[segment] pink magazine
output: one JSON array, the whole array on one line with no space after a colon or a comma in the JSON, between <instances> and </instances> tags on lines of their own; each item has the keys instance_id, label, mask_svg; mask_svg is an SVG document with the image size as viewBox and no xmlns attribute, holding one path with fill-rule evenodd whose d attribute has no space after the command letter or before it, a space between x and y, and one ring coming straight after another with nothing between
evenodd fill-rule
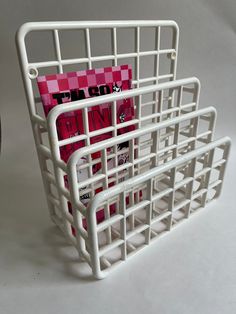
<instances>
[{"instance_id":1,"label":"pink magazine","mask_svg":"<svg viewBox=\"0 0 236 314\"><path fill-rule=\"evenodd\" d=\"M131 89L132 79L132 69L130 64L103 68L58 74L37 77L38 86L42 101L45 114L47 116L51 109L60 104L73 101ZM67 113L58 117L57 126L58 136L60 140L84 133L82 114L81 110ZM112 125L111 104L108 103L92 107L88 109L89 127L90 132ZM134 108L132 98L121 100L117 102L117 123L122 123L130 120L134 118ZM85 145L84 141L80 141L61 147L60 150L61 158L66 162L72 153ZM112 136L111 132L91 138L91 144L108 139ZM135 126L130 126L119 129L118 135L134 130ZM88 172L78 171L78 181L88 178ZM97 216L98 223L105 218L103 211L98 211ZM81 202L86 206L90 198L85 195L81 197ZM92 156L93 159L100 157L100 153L97 153ZM100 170L99 166L92 170L95 174ZM121 164L123 158L129 158L121 155L121 160L117 161ZM83 163L84 159L78 162ZM102 190L100 188L96 193ZM67 180L65 179L65 185Z\"/></svg>"}]
</instances>

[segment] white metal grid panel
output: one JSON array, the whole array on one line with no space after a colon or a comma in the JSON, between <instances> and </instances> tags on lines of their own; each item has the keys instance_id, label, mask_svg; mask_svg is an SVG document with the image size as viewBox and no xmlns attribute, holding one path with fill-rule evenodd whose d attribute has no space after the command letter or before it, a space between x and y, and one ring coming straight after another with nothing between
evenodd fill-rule
<instances>
[{"instance_id":1,"label":"white metal grid panel","mask_svg":"<svg viewBox=\"0 0 236 314\"><path fill-rule=\"evenodd\" d=\"M53 161L52 154L48 141L47 132L47 124L45 119L41 112L41 101L36 86L35 79L38 74L43 75L47 73L51 74L56 72L61 73L66 70L66 66L73 65L77 66L72 70L79 70L81 66L85 64L88 69L96 66L97 62L103 62L104 66L110 61L114 65L128 62L128 60L133 59L133 70L135 77L133 83L136 87L147 84L156 83L167 80L174 80L176 77L179 32L177 24L173 21L83 21L61 22L35 22L23 24L19 29L16 36L16 41L27 100L38 156L46 195L51 218L66 231L73 244L75 238L70 236L71 229L69 223L63 224L58 217L56 208L67 207L67 204L61 205L63 202L60 198L59 191L53 187L64 184L63 172L54 165L50 165L50 161ZM80 30L84 33L84 37L80 39L80 45L86 47L86 51L85 56L76 55L69 58L64 56L62 42L60 38L63 31L77 31ZM40 41L40 49L36 50L36 58L32 62L30 47L27 46L26 41L28 36L40 33L46 33L50 32L49 42L46 42L45 51L52 42L54 51L54 58L42 60L41 56L38 57L39 52L44 50L44 43ZM111 52L107 55L94 55L91 43L91 36L92 32L97 30L110 30ZM119 35L119 31L133 29L133 39L135 40L134 49L131 51L120 52ZM153 55L154 59L153 73L143 77L140 68L140 59ZM151 49L146 48L142 50L141 39L142 41L142 29L154 28L153 44ZM169 72L159 73L162 63L161 56L169 57ZM171 31L170 39L165 40L165 47L162 49L161 40L163 39L162 32L166 29ZM64 215L71 221L71 217L67 215L68 213L62 210ZM70 42L66 44L73 46L74 42Z\"/></svg>"},{"instance_id":2,"label":"white metal grid panel","mask_svg":"<svg viewBox=\"0 0 236 314\"><path fill-rule=\"evenodd\" d=\"M62 212L62 223L67 236L73 241L75 240L72 234L71 225L72 218L68 211L68 200L70 200L70 192L65 187L64 176L67 172L66 164L60 159L60 152L59 147L82 140L86 140L86 146L90 147L90 137L107 132L113 132L113 140L117 137L117 130L119 126L135 125L138 131L144 124L151 123L155 123L195 111L198 105L200 85L198 79L194 78L188 79L178 80L157 85L142 87L120 93L112 94L64 104L54 107L49 114L47 118L47 128L50 141L51 152L55 167L54 168L56 179L57 188L59 193L60 208ZM116 101L123 99L131 98L134 97L135 107L135 119L120 125L116 124L116 120L113 118L112 125L94 132L90 132L87 122L88 120L88 109L94 106L105 103L110 103L113 115L116 116ZM84 116L85 130L85 134L69 138L65 140L58 140L56 122L58 117L63 113L78 110L82 110ZM155 102L151 101L146 102L143 98L147 95L153 97L155 96ZM166 136L165 145L168 145L168 136ZM89 157L90 164L92 162L91 155ZM174 134L169 134L170 139ZM143 110L150 106L149 110ZM139 140L137 138L137 146ZM172 95L171 100L169 95Z\"/></svg>"},{"instance_id":3,"label":"white metal grid panel","mask_svg":"<svg viewBox=\"0 0 236 314\"><path fill-rule=\"evenodd\" d=\"M173 21L95 21L85 21L81 22L36 22L23 24L18 31L16 38L22 72L28 103L30 113L33 117L39 115L37 105L41 103L37 88L33 88L35 84L35 78L39 75L67 72L69 71L63 68L69 65L74 65L73 71L77 71L85 68L90 69L98 66L97 62L103 62L103 66L107 66L128 63L133 60L132 64L134 76L133 85L136 87L158 83L165 81L174 80L176 76L178 49L179 31L177 24ZM48 60L42 61L41 56L37 54L35 61L31 61L29 55L31 51L26 44L26 40L29 35L42 33L49 32L50 36L46 45L53 44L54 54L54 60ZM60 40L60 33L64 31L80 31L84 32L84 36L79 38L81 46L86 46L85 57L81 57L76 51L73 58L63 57L63 45ZM91 32L99 30L108 30L111 32L107 40L111 41L111 50L109 55L94 55L91 43ZM132 50L125 53L119 53L119 40L117 35L120 30L128 30L130 29L134 30L131 37L134 41L134 46ZM142 51L140 46L141 30L150 28L154 29L152 50L145 49ZM143 64L145 65L145 58L153 55L154 61L151 72L147 73L141 69L140 60L144 60ZM161 47L161 36L165 29L171 29L171 35L165 41L165 49ZM169 61L164 69L164 73L159 73L164 60L160 60L160 56L165 56L165 59ZM76 39L76 32L75 35L67 45L73 46ZM164 33L164 39L167 37ZM40 121L37 116L36 120ZM30 36L29 40L33 40Z\"/></svg>"},{"instance_id":4,"label":"white metal grid panel","mask_svg":"<svg viewBox=\"0 0 236 314\"><path fill-rule=\"evenodd\" d=\"M84 195L88 195L91 200L94 198L96 190L101 187L105 190L109 188L112 184L116 185L130 178L146 172L148 170L161 165L201 146L211 142L214 131L215 124L216 112L212 106L204 109L188 113L179 117L158 123L149 124L142 128L83 148L73 153L68 164L68 176L70 184L70 199L73 205L74 225L76 229L77 242L78 250L82 256L88 256L89 252L86 250L85 239L87 239L87 232L83 225L83 219L85 219L87 210L81 199ZM121 165L117 164L117 153L116 148L119 144L128 141L129 143L128 154L129 158ZM129 199L129 203L133 204L135 199L140 202L140 194L145 189L141 186L132 192ZM78 181L77 172L79 169L87 170L88 176L88 180ZM107 203L100 210L104 210L106 219L110 218L110 211ZM96 174L92 174L92 167L97 164L101 164L101 170ZM91 155L97 152L101 152L101 158L91 161ZM130 228L134 230L134 217L131 213L130 218ZM109 242L111 238L111 229L106 231L106 240ZM78 166L78 162L82 159L87 159L86 163ZM126 153L127 147L118 152L121 153ZM110 170L108 165L111 161L113 165ZM165 142L167 136L170 141Z\"/></svg>"},{"instance_id":5,"label":"white metal grid panel","mask_svg":"<svg viewBox=\"0 0 236 314\"><path fill-rule=\"evenodd\" d=\"M104 186L104 184L113 183L117 184L127 179L132 171L131 177L143 172L151 167L160 165L203 145L212 141L215 124L216 112L213 107L208 107L182 116L159 123L153 123L128 133L122 136L118 136L80 149L74 152L70 159L67 167L70 175L73 173L73 177L77 178L75 190L79 193L76 194L78 202L82 195L91 192L93 197L96 189ZM85 170L88 174L88 180L79 180L77 173L80 170ZM122 164L118 164L117 160L118 155L128 154L129 158L124 160ZM117 152L116 147L126 141L130 141L128 148L123 148ZM91 173L93 167L101 164L101 171L95 174ZM93 153L101 152L101 157L95 159L90 162ZM167 137L173 139L166 145L165 141ZM79 163L80 159L87 160L83 164ZM113 167L109 170L109 163L112 163ZM82 205L82 211L87 208ZM88 191L81 188L88 187Z\"/></svg>"},{"instance_id":6,"label":"white metal grid panel","mask_svg":"<svg viewBox=\"0 0 236 314\"><path fill-rule=\"evenodd\" d=\"M99 279L104 278L113 267L133 255L138 251L148 245L154 240L169 231L181 221L187 218L210 201L218 197L221 191L225 170L226 163L228 158L230 145L230 139L225 137L194 150L169 162L153 168L146 172L108 189L96 195L86 213L88 221L88 241L92 267L94 276ZM96 221L96 210L107 204L117 204L117 210L116 214L99 224ZM127 205L126 198L132 193L139 190L139 186L142 186L143 195L141 201L134 198L134 203ZM134 215L134 228L131 228L129 220L131 215ZM104 235L107 231L111 232L111 236L108 240Z\"/></svg>"}]
</instances>

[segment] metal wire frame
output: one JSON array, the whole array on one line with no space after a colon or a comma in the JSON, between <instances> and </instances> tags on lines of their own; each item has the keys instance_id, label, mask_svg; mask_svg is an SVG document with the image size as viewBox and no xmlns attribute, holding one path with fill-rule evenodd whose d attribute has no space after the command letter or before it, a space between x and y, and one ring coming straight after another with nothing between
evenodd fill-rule
<instances>
[{"instance_id":1,"label":"metal wire frame","mask_svg":"<svg viewBox=\"0 0 236 314\"><path fill-rule=\"evenodd\" d=\"M81 195L88 193L87 190L79 191L82 187L95 185L91 192L94 195L96 189L104 186L105 181L116 184L123 180L129 172L129 168L136 167L132 171L132 176L136 175L140 169L137 164L142 164L142 168L150 167L160 165L167 159L173 159L185 153L189 150L192 150L203 144L209 143L212 139L214 131L216 118L216 111L214 107L209 107L169 120L157 124L155 123L149 124L140 129L128 133L128 134L109 139L101 143L100 142L83 148L73 153L68 163L69 174L74 173L73 175L77 180L75 186L78 201ZM89 180L79 180L76 173L79 170L86 170ZM119 155L127 154L131 156L120 165L115 160L119 156ZM128 148L124 148L117 152L115 150L116 146L130 140L130 144ZM93 174L92 169L97 164L101 165L102 173ZM93 160L89 162L91 154L101 152L101 157ZM164 138L172 136L172 142L167 146L163 145ZM204 128L204 131L200 130L202 121L207 122ZM113 166L110 170L107 164L114 160ZM78 166L80 159L88 161ZM115 177L115 174L121 172L120 177ZM138 148L136 139L140 139ZM136 153L139 147L139 154ZM165 129L169 130L168 134ZM83 206L82 210L87 207ZM154 162L150 162L154 158Z\"/></svg>"},{"instance_id":2,"label":"metal wire frame","mask_svg":"<svg viewBox=\"0 0 236 314\"><path fill-rule=\"evenodd\" d=\"M87 208L80 200L83 195L89 194L92 200L95 195L95 191L99 188L107 189L113 184L117 185L119 183L155 167L195 149L201 145L211 142L214 132L216 117L216 110L212 107L194 111L176 118L167 120L162 122L149 124L141 128L125 134L82 148L71 155L67 165L67 172L70 185L70 199L73 205L73 209L74 225L76 229L77 248L81 256L89 260L89 253L86 248L88 245L88 237L87 232L83 226L83 220L86 216ZM118 154L128 153L129 159L122 165L117 165L117 155L116 147L122 142L129 142L129 148L122 149ZM77 172L80 169L87 170L88 176L88 180L78 181ZM139 197L142 190L140 187L140 194L137 190L132 192L130 198L130 204L134 204L134 199L141 201ZM92 167L97 164L101 164L101 170L98 174L93 174ZM109 207L106 203L103 208L107 219L110 217L110 212ZM91 161L91 156L96 152L101 152L101 158ZM111 228L106 233L106 238L107 242L111 242ZM166 137L172 137L172 141L168 146L164 144ZM130 220L131 229L134 229L134 217L131 213ZM78 161L86 158L86 163L78 167ZM108 166L112 159L113 165L110 170ZM206 122L203 130L201 125Z\"/></svg>"},{"instance_id":3,"label":"metal wire frame","mask_svg":"<svg viewBox=\"0 0 236 314\"><path fill-rule=\"evenodd\" d=\"M93 63L97 61L105 61L112 60L114 65L117 65L117 60L128 58L136 58L135 72L136 77L133 83L138 87L140 83L154 82L156 83L160 80L168 78L174 81L176 74L179 33L178 25L173 21L153 21L102 21L58 22L40 22L26 23L21 26L17 34L17 41L23 66L26 66L25 74L31 78L35 78L37 75L37 69L42 68L57 66L59 73L63 73L63 66L71 64L76 64L87 63L90 70L93 66ZM25 38L28 33L35 31L52 31L56 56L57 60L33 62L28 62L25 42ZM60 41L60 30L85 30L85 43L87 51L87 58L77 58L63 59ZM95 29L110 29L112 32L111 40L113 50L111 55L93 56L92 54L91 47L90 32ZM135 52L118 53L117 31L123 28L130 28L135 29ZM155 50L140 51L140 28L155 28ZM155 75L145 79L140 77L140 57L144 56L156 56L154 71L155 69ZM162 54L169 54L171 62L170 67L170 73L166 74L161 77L158 72L159 66L159 56ZM172 36L172 40L169 44L171 48L165 49L161 49L160 45L162 28L171 28L173 33Z\"/></svg>"},{"instance_id":4,"label":"metal wire frame","mask_svg":"<svg viewBox=\"0 0 236 314\"><path fill-rule=\"evenodd\" d=\"M91 260L91 264L94 276L98 279L102 279L117 265L151 243L156 239L170 231L179 222L187 218L199 209L205 206L205 204L219 196L221 191L230 147L230 140L227 136L187 153L168 162L127 180L115 186L105 190L95 195L86 213L88 224L88 238ZM96 211L102 206L107 203L111 204L112 202L117 204L118 209L116 213L98 225L96 219ZM127 206L126 199L130 192L134 190L138 191L140 186L145 187L146 192L141 201ZM108 228L113 229L112 241L101 246L99 244L99 234ZM141 209L144 213L144 218L139 218L138 213L136 217L136 226L134 230L130 229L128 223L128 217L139 212ZM161 199L165 199L167 204L165 208L158 211L156 205ZM156 182L161 183L164 179L164 188L160 189L156 189ZM115 256L115 251L118 256L114 262L114 258L107 258L109 251ZM179 173L183 175L183 180L177 181L176 179ZM193 188L195 184L200 182L198 189ZM182 198L178 197L179 190L182 194ZM218 173L212 177L212 172ZM201 169L198 168L200 163Z\"/></svg>"},{"instance_id":5,"label":"metal wire frame","mask_svg":"<svg viewBox=\"0 0 236 314\"><path fill-rule=\"evenodd\" d=\"M88 222L88 230L83 229L82 220L69 214L67 204L68 199L76 206L75 197L71 197L71 191L78 185L73 183L69 191L65 186L64 176L69 173L70 186L73 181L71 177L72 171L72 160L67 166L60 158L59 147L70 143L70 139L62 141L58 141L56 129L56 120L61 113L82 109L85 123L88 109L94 105L110 101L114 118L116 110L116 101L126 97L135 97L136 116L133 122L137 128L133 135L138 131L149 127L144 125L151 122L154 124L158 122L163 125L164 121L184 114L188 115L197 109L199 96L199 82L196 78L163 83L158 86L139 87L146 84L159 83L165 80L175 80L177 63L179 31L175 21L108 21L94 22L86 21L84 22L50 22L26 23L18 31L16 39L22 73L29 111L48 205L51 217L64 232L67 237L93 269L94 274L98 279L105 274L97 264L96 254L109 249L105 246L96 251L96 237L97 227L101 231L108 226L113 233L109 237L110 247L114 245L113 240L114 235L122 238L122 242L126 236L125 231L133 223L131 232L136 232L135 225L139 219L134 214L134 219L129 219L129 223L125 224L124 218L120 233L113 228L111 218L107 216L104 224L93 228L94 220L94 213L97 209L90 211L83 212ZM50 67L57 67L58 73L63 73L65 65L86 63L88 70L92 68L97 61L112 61L112 65L117 65L119 61L126 58L135 58L133 85L138 88L131 91L123 92L118 95L110 95L78 102L69 103L53 109L47 119L39 115L37 106L40 102L40 98L34 93L33 84L38 72ZM28 33L36 31L47 31L52 31L56 60L31 62L28 59L28 50L26 49L25 38ZM173 129L167 126L164 136L164 148L173 150L172 161L169 161L169 155L164 153L163 165L160 160L153 165L153 170L162 171L163 167L171 163L175 167L178 161L187 162L187 158L201 151L197 149L189 153L188 149L180 151L175 147L170 148L171 139L177 140L175 134L189 132L189 136L197 129L196 120L193 119L186 130ZM82 29L85 33L85 42L87 50L87 57L64 59L61 49L60 31L68 29ZM216 187L217 196L221 189L225 166L225 161L228 155L228 149L215 168L219 169L220 177L215 186L209 185L210 179L210 174L214 167L209 171L208 165L214 153L207 152L200 162L205 168L202 172L204 179L195 180L204 188L200 205L205 204L207 200L207 189ZM110 29L112 33L112 53L108 55L96 56L92 55L90 35L93 29ZM118 52L117 32L122 28L135 28L135 51L122 54ZM140 46L140 38L141 28L155 27L155 50L141 51ZM155 56L154 75L147 77L142 77L140 71L140 57ZM172 29L173 33L171 46L166 49L160 48L161 30L166 27ZM142 188L144 197L148 196L150 201L152 191L159 191L160 186L168 184L168 180L161 178L152 190L149 182L148 188L141 184L138 189ZM170 56L170 72L163 75L159 74L160 58L162 54ZM178 174L187 175L190 168L195 170L194 161L190 161L193 167L183 166L177 170L171 170L168 177L174 179ZM129 216L133 215L132 211L125 202L125 188L119 200L122 200L121 213L129 211ZM122 258L126 259L127 252L125 252L124 247L135 251L135 246L131 244L130 240L119 244L123 245ZM105 207L114 200L108 196L112 188L107 188L101 195L109 197L99 205ZM99 261L104 269L111 267L111 263L105 256L100 256ZM84 138L88 147L90 144L90 137L97 135L87 129ZM132 206L139 198L134 189L129 195ZM115 140L119 126L113 123L110 130ZM185 101L183 105L182 97L185 92L192 95L192 101ZM210 142L213 131L202 137L203 142ZM175 202L173 188L168 203L168 207ZM145 102L142 98L147 93L153 93L151 100ZM145 235L145 239L148 239L153 231L140 226L149 236ZM137 159L141 152L139 140L137 138ZM190 183L185 196L193 195ZM48 160L53 162L53 172L48 168ZM170 228L175 220L172 214L168 224ZM149 201L147 213L150 221L151 206ZM72 235L71 226L76 229L76 238ZM44 135L49 137L49 146L44 141ZM102 155L103 162L107 159L106 150ZM135 179L140 177L141 168L138 169ZM185 207L190 213L190 203L186 203ZM220 142L213 142L214 150ZM74 215L79 212L74 206L73 211ZM134 172L130 170L129 177L133 176ZM153 206L152 211L156 215L157 211ZM182 159L177 156L177 152L182 155ZM80 139L73 137L72 142ZM135 146L131 139L131 148ZM199 191L195 199L199 199ZM185 86L192 83L193 87ZM95 195L95 201L100 199ZM57 196L54 191L55 187L57 191ZM144 205L141 201L140 208ZM154 144L148 144L149 148ZM210 147L208 143L205 149ZM96 206L93 202L90 206ZM213 128L214 123L209 127ZM194 143L191 149L195 148ZM164 103L168 105L164 108ZM144 178L148 172L146 170ZM120 182L117 186L121 186Z\"/></svg>"},{"instance_id":6,"label":"metal wire frame","mask_svg":"<svg viewBox=\"0 0 236 314\"><path fill-rule=\"evenodd\" d=\"M135 58L134 70L135 76L133 84L137 87L143 84L158 83L164 80L174 80L176 76L178 50L179 32L177 24L173 21L77 21L67 22L62 21L58 22L36 22L23 24L19 29L16 35L16 42L24 85L33 132L46 196L49 210L52 220L69 233L70 227L68 223L65 227L58 215L57 209L61 208L59 196L54 195L58 193L54 188L60 180L62 184L62 175L55 171L55 175L51 174L48 164L49 160L53 161L51 149L44 142L44 137L47 136L47 123L44 117L40 116L37 105L41 105L41 101L35 92L33 86L34 81L38 74L38 70L43 71L44 69L56 66L58 73L63 73L66 65L86 63L88 69L92 69L94 62L101 61L112 61L113 65L117 65L119 60L127 58ZM43 32L48 31L52 32L52 37L56 60L30 62L28 59L28 50L26 46L25 40L28 34L32 32ZM81 45L86 45L86 52L87 56L82 58L79 57L66 59L62 53L60 37L60 32L64 30L83 30L85 33L85 42L81 42ZM110 29L112 33L112 54L108 55L96 56L92 55L91 47L90 32L97 29ZM131 28L135 30L135 51L120 54L118 45L117 32L125 28ZM140 30L144 28L155 28L154 50L145 51L141 51L140 46ZM154 56L155 60L154 71L154 75L149 77L141 77L140 72L140 58L147 56ZM162 29L172 29L172 39L167 49L162 49L160 44ZM170 57L170 69L169 73L159 75L160 59L160 55L166 55ZM73 236L69 236L70 241L75 245L75 240ZM63 214L72 222L70 217L64 212ZM171 104L171 94L168 102Z\"/></svg>"},{"instance_id":7,"label":"metal wire frame","mask_svg":"<svg viewBox=\"0 0 236 314\"><path fill-rule=\"evenodd\" d=\"M71 224L74 225L71 215L68 212L68 201L70 198L70 191L65 188L64 176L67 172L66 164L60 159L60 147L81 140L86 140L86 146L90 146L90 138L96 135L109 132L113 132L113 138L116 137L119 126L114 118L111 126L94 132L89 132L88 121L88 110L93 106L105 103L110 103L112 107L112 116L116 116L116 102L123 99L134 97L136 109L135 119L128 122L128 124L123 123L122 127L133 124L139 129L146 122L156 122L170 118L170 115L174 114L177 116L195 110L198 106L200 86L198 79L194 78L178 80L172 82L168 82L157 85L148 86L126 91L120 93L112 94L64 104L54 107L49 114L46 120L46 125L50 142L50 149L40 146L41 151L44 152L46 157L51 156L54 165L55 181L57 187L58 193L59 206L62 218L59 222L56 216L57 222L75 246L75 238L71 232ZM80 109L83 111L85 130L85 134L69 138L65 140L59 140L57 134L56 120L63 113L74 111ZM148 94L157 94L156 103L151 102L151 112L141 115L143 108L150 104L142 101L142 97ZM175 102L169 103L168 98L166 107L163 106L164 99L163 94L170 95L175 93ZM184 101L183 95L191 95ZM50 174L50 178L47 170L47 178L54 179Z\"/></svg>"}]
</instances>

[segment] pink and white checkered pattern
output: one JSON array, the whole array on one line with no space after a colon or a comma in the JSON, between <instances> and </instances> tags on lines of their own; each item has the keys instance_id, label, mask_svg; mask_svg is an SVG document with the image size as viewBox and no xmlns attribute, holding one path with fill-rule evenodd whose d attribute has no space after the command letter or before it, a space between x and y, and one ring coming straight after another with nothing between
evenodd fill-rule
<instances>
[{"instance_id":1,"label":"pink and white checkered pattern","mask_svg":"<svg viewBox=\"0 0 236 314\"><path fill-rule=\"evenodd\" d=\"M39 90L43 104L46 116L50 110L56 105L58 104L56 99L53 99L52 94L57 93L68 92L72 90L83 89L85 93L85 97L88 98L90 97L88 90L89 87L104 85L108 85L112 91L112 86L115 82L119 87L122 83L122 90L131 89L132 70L131 65L119 65L121 66L116 66L73 72L43 76L38 77L37 80ZM71 101L71 98L63 98L63 103Z\"/></svg>"},{"instance_id":2,"label":"pink and white checkered pattern","mask_svg":"<svg viewBox=\"0 0 236 314\"><path fill-rule=\"evenodd\" d=\"M130 89L132 77L132 69L130 65L120 65L111 67L94 69L83 71L74 72L51 75L37 77L37 81L46 117L50 110L55 106L59 105L57 99L52 95L64 93L61 99L61 103L73 101L71 98L71 91L77 91L83 89L85 98L90 98L89 87L99 87L103 85L109 86L110 93ZM58 116L57 125L58 136L60 140L79 135L84 133L83 121L81 109L76 111ZM108 103L93 107L88 109L89 130L94 131L112 125L111 116L111 105ZM117 123L121 123L133 119L134 115L134 109L132 99L127 99L117 102ZM66 162L72 153L85 145L84 141L78 141L74 143L62 146L60 149L61 158ZM111 132L91 138L91 144L112 137ZM120 134L134 130L134 126L118 129L118 134ZM97 214L97 220L101 222L104 218L104 211L100 210ZM95 159L100 157L100 153L96 153L91 156ZM100 169L98 165L93 171L95 173ZM68 209L71 213L71 205L68 201ZM80 176L87 176L86 170ZM82 200L83 204L87 204L87 200ZM114 212L114 208L111 207L109 211ZM67 185L67 179L65 176L65 185ZM103 189L99 189L95 191L97 193ZM93 96L99 96L97 94ZM101 115L103 118L101 121Z\"/></svg>"},{"instance_id":3,"label":"pink and white checkered pattern","mask_svg":"<svg viewBox=\"0 0 236 314\"><path fill-rule=\"evenodd\" d=\"M83 90L86 98L90 98L89 89L91 87L99 87L103 85L109 86L110 92L113 93L114 84L121 88L121 90L131 89L132 71L131 65L121 65L109 67L73 72L58 74L37 77L37 81L46 117L53 107L58 105L58 100L52 97L54 94L65 93L62 99L62 103L73 101L71 98L71 91ZM79 109L78 111L61 115L57 121L58 136L60 140L75 136L84 133L83 124L82 113ZM111 110L110 104L104 104L98 107L89 108L89 128L91 132L101 128L101 121L100 116L106 116L103 127L107 127L113 123L106 117L109 116L104 110ZM134 114L133 104L131 99L117 102L117 123L127 121L132 119ZM72 153L77 149L84 146L83 140L75 143L66 145L60 148L61 158L66 162ZM120 117L118 117L119 109L122 106L126 108L126 113L124 121L120 121ZM98 141L105 140L112 135L105 134L97 138L98 137L91 138L91 143ZM120 129L119 132L122 133L127 132L127 128L124 130ZM128 131L134 130L131 126Z\"/></svg>"}]
</instances>

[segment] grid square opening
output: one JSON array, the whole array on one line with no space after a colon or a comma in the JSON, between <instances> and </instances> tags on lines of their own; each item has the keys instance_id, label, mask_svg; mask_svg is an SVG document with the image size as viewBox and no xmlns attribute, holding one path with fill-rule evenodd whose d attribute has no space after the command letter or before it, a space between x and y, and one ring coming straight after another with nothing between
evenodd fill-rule
<instances>
[{"instance_id":1,"label":"grid square opening","mask_svg":"<svg viewBox=\"0 0 236 314\"><path fill-rule=\"evenodd\" d=\"M62 30L59 32L59 36L61 52L61 56L63 60L68 59L83 58L87 57L86 54L86 50L85 31L83 30L76 29L72 30Z\"/></svg>"},{"instance_id":2,"label":"grid square opening","mask_svg":"<svg viewBox=\"0 0 236 314\"><path fill-rule=\"evenodd\" d=\"M32 32L28 33L25 39L25 43L29 62L37 62L50 61L54 61L56 60L56 56L55 51L53 40L53 35L52 31L45 31L43 32Z\"/></svg>"},{"instance_id":3,"label":"grid square opening","mask_svg":"<svg viewBox=\"0 0 236 314\"><path fill-rule=\"evenodd\" d=\"M152 51L156 50L156 28L154 27L143 27L141 28L140 29L140 51Z\"/></svg>"},{"instance_id":4,"label":"grid square opening","mask_svg":"<svg viewBox=\"0 0 236 314\"><path fill-rule=\"evenodd\" d=\"M101 56L111 55L113 54L112 47L112 33L111 29L90 29L90 37L91 51L91 55L92 57Z\"/></svg>"},{"instance_id":5,"label":"grid square opening","mask_svg":"<svg viewBox=\"0 0 236 314\"><path fill-rule=\"evenodd\" d=\"M130 28L121 28L117 29L117 50L118 54L131 53L136 51L135 42L135 36L136 36L135 32L136 32L135 28L134 28L128 27Z\"/></svg>"}]
</instances>

